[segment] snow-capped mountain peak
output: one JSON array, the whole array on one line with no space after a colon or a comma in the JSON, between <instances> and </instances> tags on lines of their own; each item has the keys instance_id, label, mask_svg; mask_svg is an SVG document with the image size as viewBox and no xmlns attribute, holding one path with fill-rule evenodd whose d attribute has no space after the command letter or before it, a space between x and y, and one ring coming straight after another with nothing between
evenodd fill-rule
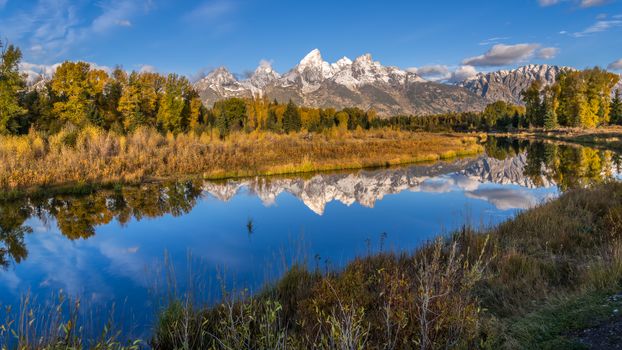
<instances>
[{"instance_id":1,"label":"snow-capped mountain peak","mask_svg":"<svg viewBox=\"0 0 622 350\"><path fill-rule=\"evenodd\" d=\"M267 61L262 61L249 79L249 83L255 88L262 89L266 86L280 78L280 74L273 69L271 63Z\"/></svg>"},{"instance_id":2,"label":"snow-capped mountain peak","mask_svg":"<svg viewBox=\"0 0 622 350\"><path fill-rule=\"evenodd\" d=\"M325 62L322 57L321 53L318 49L314 49L308 53L300 62L298 66L300 68L313 67L317 67L322 66Z\"/></svg>"},{"instance_id":3,"label":"snow-capped mountain peak","mask_svg":"<svg viewBox=\"0 0 622 350\"><path fill-rule=\"evenodd\" d=\"M205 79L213 84L224 85L228 85L233 84L237 82L237 80L231 72L225 67L222 66L217 68L208 74Z\"/></svg>"},{"instance_id":4,"label":"snow-capped mountain peak","mask_svg":"<svg viewBox=\"0 0 622 350\"><path fill-rule=\"evenodd\" d=\"M347 67L351 66L353 62L349 58L344 56L336 62L331 65L335 70L341 70L346 68Z\"/></svg>"},{"instance_id":5,"label":"snow-capped mountain peak","mask_svg":"<svg viewBox=\"0 0 622 350\"><path fill-rule=\"evenodd\" d=\"M222 98L263 96L285 102L291 99L299 104L311 107L330 107L334 108L357 107L366 110L372 108L378 113L387 115L436 113L449 111L482 110L484 99L460 87L427 82L416 74L407 72L397 67L385 66L374 60L370 54L364 54L353 61L345 56L333 63L326 62L317 48L307 54L296 66L281 76L272 67L269 62L263 62L248 79L239 81L227 70L219 68L194 85L206 104L210 104Z\"/></svg>"},{"instance_id":6,"label":"snow-capped mountain peak","mask_svg":"<svg viewBox=\"0 0 622 350\"><path fill-rule=\"evenodd\" d=\"M355 59L354 64L359 65L365 66L366 65L372 65L374 62L372 57L370 53L366 53L366 54L360 56Z\"/></svg>"}]
</instances>

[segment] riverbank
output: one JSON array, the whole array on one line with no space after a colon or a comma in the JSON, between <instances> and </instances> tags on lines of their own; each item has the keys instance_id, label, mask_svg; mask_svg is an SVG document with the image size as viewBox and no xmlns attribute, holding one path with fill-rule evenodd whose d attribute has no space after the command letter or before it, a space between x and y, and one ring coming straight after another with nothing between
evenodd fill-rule
<instances>
[{"instance_id":1,"label":"riverbank","mask_svg":"<svg viewBox=\"0 0 622 350\"><path fill-rule=\"evenodd\" d=\"M494 133L490 135L517 138L540 139L546 139L556 141L572 143L595 148L611 150L622 153L622 126L608 126L606 127L592 129L570 128L566 128L549 131L541 130L513 132L511 133Z\"/></svg>"},{"instance_id":2,"label":"riverbank","mask_svg":"<svg viewBox=\"0 0 622 350\"><path fill-rule=\"evenodd\" d=\"M476 137L451 134L416 133L390 130L349 131L335 130L319 134L304 133L282 134L257 132L233 134L222 141L215 133L164 135L150 129L140 129L132 134L124 136L92 128L76 131L64 131L47 139L35 133L23 136L0 137L0 196L9 198L44 190L53 191L63 190L80 191L94 187L118 184L135 184L147 181L192 175L206 179L220 179L261 175L272 175L346 169L354 169L405 164L478 154L483 150Z\"/></svg>"},{"instance_id":3,"label":"riverbank","mask_svg":"<svg viewBox=\"0 0 622 350\"><path fill-rule=\"evenodd\" d=\"M574 347L582 344L581 331L607 323L621 306L619 300L610 298L621 290L622 270L622 183L608 183L592 189L572 190L558 199L519 214L516 218L492 229L479 232L466 228L445 239L432 242L410 254L381 253L357 259L340 271L324 273L296 265L281 279L258 296L232 295L214 308L202 308L183 298L163 310L152 341L155 348L168 349L191 343L191 348L235 348L247 343L257 348L323 348L340 347L373 349L390 348L492 348L497 349Z\"/></svg>"},{"instance_id":4,"label":"riverbank","mask_svg":"<svg viewBox=\"0 0 622 350\"><path fill-rule=\"evenodd\" d=\"M167 297L164 306L153 318L156 322L152 333L139 342L126 343L126 334L121 333L111 312L110 324L100 332L82 315L90 313L81 301L59 298L58 305L53 303L41 308L26 303L19 311L2 308L4 324L0 323L0 346L21 343L24 347L39 348L93 348L97 345L112 349L137 349L148 342L155 349L263 348L282 349L315 348L392 349L413 348L467 348L504 349L571 348L596 342L615 341L606 337L603 332L616 326L622 309L622 224L622 183L605 183L590 189L570 190L559 198L519 214L513 219L491 229L476 230L466 227L409 253L398 254L382 251L353 260L342 269L320 268L317 262L302 263L291 267L284 275L257 294L250 295L245 291L232 292L211 308L197 302L189 295L173 293ZM91 339L89 335L102 333L100 338ZM11 219L17 211L7 212ZM98 201L87 201L92 207ZM19 230L11 233L18 237Z\"/></svg>"}]
</instances>

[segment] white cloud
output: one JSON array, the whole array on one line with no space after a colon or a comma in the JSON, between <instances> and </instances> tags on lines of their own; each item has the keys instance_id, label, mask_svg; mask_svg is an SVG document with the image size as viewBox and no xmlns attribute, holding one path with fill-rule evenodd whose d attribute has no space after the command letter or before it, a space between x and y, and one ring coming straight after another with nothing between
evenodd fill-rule
<instances>
[{"instance_id":1,"label":"white cloud","mask_svg":"<svg viewBox=\"0 0 622 350\"><path fill-rule=\"evenodd\" d=\"M475 67L468 65L464 65L459 67L452 73L452 75L450 79L451 82L459 82L473 77L477 75L479 73L478 72Z\"/></svg>"},{"instance_id":2,"label":"white cloud","mask_svg":"<svg viewBox=\"0 0 622 350\"><path fill-rule=\"evenodd\" d=\"M533 207L538 204L537 200L532 194L525 190L508 188L486 188L464 193L468 197L478 199L485 200L493 204L498 210L523 209L528 209Z\"/></svg>"},{"instance_id":3,"label":"white cloud","mask_svg":"<svg viewBox=\"0 0 622 350\"><path fill-rule=\"evenodd\" d=\"M485 46L493 44L496 44L502 41L510 39L509 37L493 37L484 40L479 43L480 46Z\"/></svg>"},{"instance_id":4,"label":"white cloud","mask_svg":"<svg viewBox=\"0 0 622 350\"><path fill-rule=\"evenodd\" d=\"M452 67L445 65L438 65L429 65L418 67L406 68L407 71L417 74L423 78L430 81L443 81L455 83L456 82L460 82L479 74L475 67L468 65L463 65L456 67Z\"/></svg>"},{"instance_id":5,"label":"white cloud","mask_svg":"<svg viewBox=\"0 0 622 350\"><path fill-rule=\"evenodd\" d=\"M440 193L446 193L452 191L454 188L454 183L452 178L446 177L442 177L431 178L424 180L419 186L419 190L423 192Z\"/></svg>"},{"instance_id":6,"label":"white cloud","mask_svg":"<svg viewBox=\"0 0 622 350\"><path fill-rule=\"evenodd\" d=\"M49 79L53 76L57 69L62 63L61 62L47 65L45 64L38 64L27 62L21 62L19 66L19 70L26 75L28 83L32 83L37 81L38 79L43 78ZM87 62L91 65L92 69L98 69L103 70L109 73L113 70L110 67L98 65L98 64Z\"/></svg>"},{"instance_id":7,"label":"white cloud","mask_svg":"<svg viewBox=\"0 0 622 350\"><path fill-rule=\"evenodd\" d=\"M135 0L108 0L96 2L99 13L90 19L84 16L86 2L80 2L68 0L38 0L31 8L26 8L14 14L9 18L0 21L0 25L3 29L2 35L7 37L14 42L20 42L21 47L31 47L30 54L34 59L51 60L57 59L69 50L87 40L91 40L94 35L102 35L115 28L132 26L131 18L136 16L140 11L148 11L151 6L151 1Z\"/></svg>"},{"instance_id":8,"label":"white cloud","mask_svg":"<svg viewBox=\"0 0 622 350\"><path fill-rule=\"evenodd\" d=\"M462 63L465 65L478 66L501 66L513 64L527 59L533 56L535 50L539 48L539 44L530 44L524 43L522 44L511 45L499 44L495 45L488 51L482 55L477 56L465 59Z\"/></svg>"},{"instance_id":9,"label":"white cloud","mask_svg":"<svg viewBox=\"0 0 622 350\"><path fill-rule=\"evenodd\" d=\"M610 0L575 0L575 3L578 3L581 8L586 8L600 6L610 2ZM559 4L559 3L567 1L568 0L538 0L538 2L541 6L545 7Z\"/></svg>"},{"instance_id":10,"label":"white cloud","mask_svg":"<svg viewBox=\"0 0 622 350\"><path fill-rule=\"evenodd\" d=\"M622 20L599 20L594 24L582 31L573 33L573 37L584 37L588 35L609 30L610 29L622 26Z\"/></svg>"},{"instance_id":11,"label":"white cloud","mask_svg":"<svg viewBox=\"0 0 622 350\"><path fill-rule=\"evenodd\" d=\"M550 6L558 4L561 1L559 0L538 0L540 6Z\"/></svg>"},{"instance_id":12,"label":"white cloud","mask_svg":"<svg viewBox=\"0 0 622 350\"><path fill-rule=\"evenodd\" d=\"M37 64L26 62L21 62L19 66L20 71L25 74L29 83L32 83L36 81L41 77L47 78L51 78L58 67L61 64L59 63L49 65L41 64Z\"/></svg>"},{"instance_id":13,"label":"white cloud","mask_svg":"<svg viewBox=\"0 0 622 350\"><path fill-rule=\"evenodd\" d=\"M119 26L126 27L130 27L132 26L132 22L130 20L124 19L126 20L118 20L117 23Z\"/></svg>"},{"instance_id":14,"label":"white cloud","mask_svg":"<svg viewBox=\"0 0 622 350\"><path fill-rule=\"evenodd\" d=\"M603 5L609 1L607 0L581 0L580 5L580 6L584 8L591 7L599 6Z\"/></svg>"},{"instance_id":15,"label":"white cloud","mask_svg":"<svg viewBox=\"0 0 622 350\"><path fill-rule=\"evenodd\" d=\"M157 71L156 67L152 65L141 65L139 72L143 73L146 72L152 73Z\"/></svg>"},{"instance_id":16,"label":"white cloud","mask_svg":"<svg viewBox=\"0 0 622 350\"><path fill-rule=\"evenodd\" d=\"M206 77L214 68L215 67L202 67L195 73L190 76L189 79L193 83L198 81Z\"/></svg>"},{"instance_id":17,"label":"white cloud","mask_svg":"<svg viewBox=\"0 0 622 350\"><path fill-rule=\"evenodd\" d=\"M608 67L609 70L622 70L622 58L609 64Z\"/></svg>"},{"instance_id":18,"label":"white cloud","mask_svg":"<svg viewBox=\"0 0 622 350\"><path fill-rule=\"evenodd\" d=\"M451 73L449 69L446 65L425 65L427 66L407 68L407 71L417 74L423 78L427 80L435 81L448 79L451 77Z\"/></svg>"},{"instance_id":19,"label":"white cloud","mask_svg":"<svg viewBox=\"0 0 622 350\"><path fill-rule=\"evenodd\" d=\"M554 47L546 47L538 50L537 55L538 58L545 59L551 59L555 57L559 53L559 49Z\"/></svg>"},{"instance_id":20,"label":"white cloud","mask_svg":"<svg viewBox=\"0 0 622 350\"><path fill-rule=\"evenodd\" d=\"M274 60L262 59L261 59L259 63L259 67L264 68L272 68L272 67Z\"/></svg>"},{"instance_id":21,"label":"white cloud","mask_svg":"<svg viewBox=\"0 0 622 350\"><path fill-rule=\"evenodd\" d=\"M102 12L98 17L94 19L91 25L92 32L103 33L115 27L127 27L131 26L131 22L128 18L140 10L142 4L138 1L130 0L125 0L121 1L111 1L100 4Z\"/></svg>"}]
</instances>

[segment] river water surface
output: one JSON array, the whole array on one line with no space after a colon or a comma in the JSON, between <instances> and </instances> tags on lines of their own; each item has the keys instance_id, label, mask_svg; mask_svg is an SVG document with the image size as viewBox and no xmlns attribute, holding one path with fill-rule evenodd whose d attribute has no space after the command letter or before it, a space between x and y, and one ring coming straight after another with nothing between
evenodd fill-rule
<instances>
[{"instance_id":1,"label":"river water surface","mask_svg":"<svg viewBox=\"0 0 622 350\"><path fill-rule=\"evenodd\" d=\"M428 241L466 225L485 227L507 220L519 212L556 197L565 190L585 186L619 176L618 156L606 151L534 142L492 139L486 144L487 153L476 157L397 168L209 182L199 181L169 182L101 191L89 195L17 200L0 204L0 290L0 303L16 308L27 293L39 301L48 300L60 292L78 299L92 310L109 310L114 303L116 316L123 320L124 331L129 335L144 336L150 329L155 312L171 293L183 294L191 289L196 300L207 302L219 299L223 289L256 292L295 263L305 263L312 269L337 269L356 257L379 251L410 251ZM105 319L105 311L90 314L95 323Z\"/></svg>"}]
</instances>

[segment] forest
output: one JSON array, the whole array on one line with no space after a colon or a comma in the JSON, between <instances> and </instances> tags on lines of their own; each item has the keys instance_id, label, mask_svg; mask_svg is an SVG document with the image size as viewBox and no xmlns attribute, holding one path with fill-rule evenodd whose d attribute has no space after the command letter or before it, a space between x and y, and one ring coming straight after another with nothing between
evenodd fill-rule
<instances>
[{"instance_id":1,"label":"forest","mask_svg":"<svg viewBox=\"0 0 622 350\"><path fill-rule=\"evenodd\" d=\"M618 124L622 123L622 105L620 101L620 91L616 89L614 99L611 98L613 88L619 80L619 76L596 67L580 71L564 71L558 76L555 84L543 87L541 81L534 81L522 94L526 107L525 118L530 125L547 129L554 129L560 126L569 127L592 128L607 125L611 123Z\"/></svg>"},{"instance_id":2,"label":"forest","mask_svg":"<svg viewBox=\"0 0 622 350\"><path fill-rule=\"evenodd\" d=\"M448 113L436 115L379 117L373 109L347 108L339 110L332 108L311 108L298 106L291 101L270 100L266 97L250 99L232 98L216 102L213 106L204 106L199 95L187 78L176 74L165 75L149 72L127 72L120 67L108 72L84 62L63 62L51 78L28 84L24 75L18 70L22 52L12 44L3 48L0 69L0 134L9 135L27 134L32 128L44 135L54 135L64 128L77 129L92 126L121 135L130 133L140 127L156 128L160 133L217 132L221 139L234 132L266 131L279 133L306 132L320 132L334 128L349 130L391 127L411 131L509 131L536 127L550 129L560 126L591 128L611 123L622 124L622 107L619 90L611 100L611 89L617 82L618 76L598 68L562 73L555 85L544 87L538 80L522 93L525 107L499 101L489 104L483 112Z\"/></svg>"}]
</instances>

